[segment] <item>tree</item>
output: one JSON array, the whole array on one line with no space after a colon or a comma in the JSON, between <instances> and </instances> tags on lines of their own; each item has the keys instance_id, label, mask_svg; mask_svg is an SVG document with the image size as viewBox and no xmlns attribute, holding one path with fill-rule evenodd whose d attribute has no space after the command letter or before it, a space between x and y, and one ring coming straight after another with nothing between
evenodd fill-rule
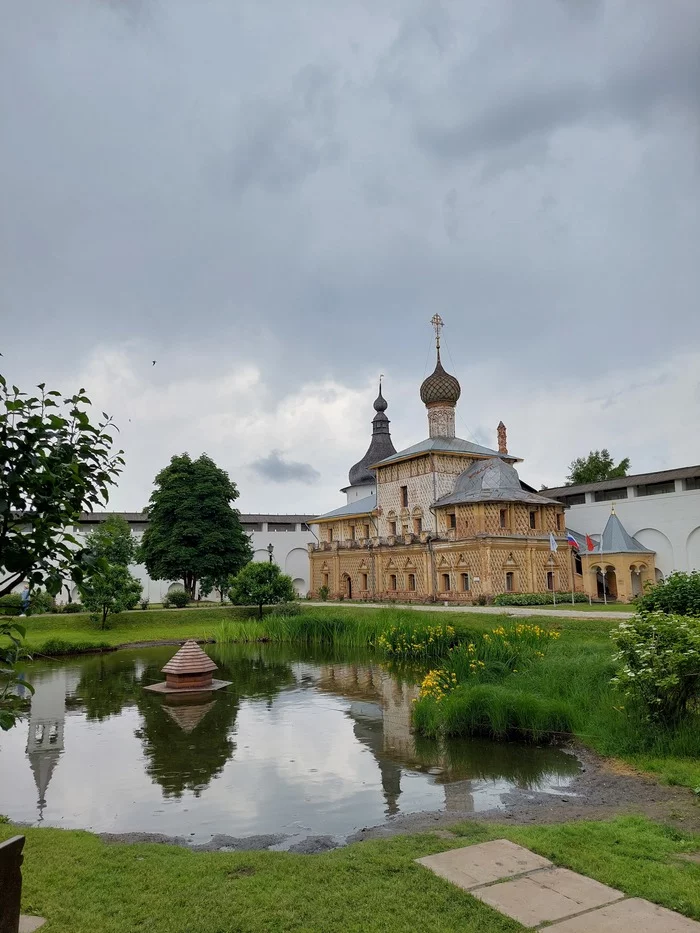
<instances>
[{"instance_id":1,"label":"tree","mask_svg":"<svg viewBox=\"0 0 700 933\"><path fill-rule=\"evenodd\" d=\"M14 386L8 388L6 381L0 374L0 596L10 592L24 580L32 586L44 586L51 595L59 593L64 577L70 577L79 583L92 557L66 529L79 521L80 513L106 504L110 486L114 485L123 465L122 451L112 451L111 420L105 413L93 426L86 409L92 404L82 388L74 396L62 398L60 391L46 391L45 384L38 385L39 395L29 396Z\"/></svg>"},{"instance_id":2,"label":"tree","mask_svg":"<svg viewBox=\"0 0 700 933\"><path fill-rule=\"evenodd\" d=\"M194 461L186 453L171 458L171 463L157 475L148 510L149 522L138 551L138 561L144 563L152 580L183 580L185 589L190 598L194 600L198 580L204 576L219 580L236 573L252 558L252 548L239 520L239 513L230 505L239 495L236 483L205 454Z\"/></svg>"},{"instance_id":3,"label":"tree","mask_svg":"<svg viewBox=\"0 0 700 933\"><path fill-rule=\"evenodd\" d=\"M629 458L624 458L616 466L608 450L604 448L599 451L590 451L588 457L581 457L572 461L569 467L569 472L566 485L574 485L597 482L627 476L630 464Z\"/></svg>"},{"instance_id":4,"label":"tree","mask_svg":"<svg viewBox=\"0 0 700 933\"><path fill-rule=\"evenodd\" d=\"M23 640L27 630L19 624L0 620L0 730L6 731L14 726L25 705L23 698L17 693L17 687L21 685L30 693L34 693L34 688L21 677L18 668L18 663L25 654L23 647Z\"/></svg>"},{"instance_id":5,"label":"tree","mask_svg":"<svg viewBox=\"0 0 700 933\"><path fill-rule=\"evenodd\" d=\"M110 516L88 535L86 542L87 548L98 558L103 558L110 564L127 566L135 561L136 543L128 523L123 516L115 514Z\"/></svg>"},{"instance_id":6,"label":"tree","mask_svg":"<svg viewBox=\"0 0 700 933\"><path fill-rule=\"evenodd\" d=\"M212 591L216 591L219 595L220 601L223 605L225 596L231 584L231 575L225 573L220 579L206 574L201 577L199 584L199 591L202 597L208 596Z\"/></svg>"},{"instance_id":7,"label":"tree","mask_svg":"<svg viewBox=\"0 0 700 933\"><path fill-rule=\"evenodd\" d=\"M115 614L135 607L142 593L142 585L129 571L127 567L117 564L105 564L99 570L80 584L80 594L83 605L99 619L101 614L101 630L105 627L109 613Z\"/></svg>"},{"instance_id":8,"label":"tree","mask_svg":"<svg viewBox=\"0 0 700 933\"><path fill-rule=\"evenodd\" d=\"M296 599L296 593L291 577L282 573L275 563L250 563L240 571L233 581L229 595L232 602L239 605L256 605L259 609L259 618L263 617L263 606L285 602L290 602Z\"/></svg>"}]
</instances>

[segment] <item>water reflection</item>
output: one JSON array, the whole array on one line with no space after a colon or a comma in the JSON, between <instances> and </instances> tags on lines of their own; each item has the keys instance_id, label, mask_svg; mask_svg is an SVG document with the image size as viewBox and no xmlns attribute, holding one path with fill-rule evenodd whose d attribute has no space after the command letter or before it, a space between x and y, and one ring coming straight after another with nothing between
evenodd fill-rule
<instances>
[{"instance_id":1,"label":"water reflection","mask_svg":"<svg viewBox=\"0 0 700 933\"><path fill-rule=\"evenodd\" d=\"M341 836L391 815L424 809L473 810L502 805L504 794L516 787L541 791L563 784L579 769L574 758L558 750L463 740L440 743L414 736L410 724L412 702L419 689L413 679L387 670L366 655L339 657L328 651L253 644L212 651L221 677L233 682L229 689L192 698L163 697L142 688L163 679L159 671L175 650L171 648L142 649L34 666L26 673L36 689L26 723L0 738L0 810L14 818L109 831L187 832L200 838L215 831L240 835L268 832L328 833ZM31 771L36 792L19 773L22 760Z\"/></svg>"}]
</instances>

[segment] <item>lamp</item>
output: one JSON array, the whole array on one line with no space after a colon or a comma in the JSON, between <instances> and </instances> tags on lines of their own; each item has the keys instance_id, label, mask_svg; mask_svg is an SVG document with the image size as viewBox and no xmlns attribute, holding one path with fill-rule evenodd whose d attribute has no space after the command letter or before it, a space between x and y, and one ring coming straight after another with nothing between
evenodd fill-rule
<instances>
[{"instance_id":1,"label":"lamp","mask_svg":"<svg viewBox=\"0 0 700 933\"><path fill-rule=\"evenodd\" d=\"M273 563L273 557L274 547L272 543L269 543L267 547L267 551L269 556L269 563Z\"/></svg>"}]
</instances>

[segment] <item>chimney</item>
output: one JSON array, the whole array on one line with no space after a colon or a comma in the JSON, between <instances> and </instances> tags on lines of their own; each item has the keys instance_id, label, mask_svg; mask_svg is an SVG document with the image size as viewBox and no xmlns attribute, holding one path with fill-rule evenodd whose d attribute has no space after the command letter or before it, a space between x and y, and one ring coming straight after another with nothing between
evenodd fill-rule
<instances>
[{"instance_id":1,"label":"chimney","mask_svg":"<svg viewBox=\"0 0 700 933\"><path fill-rule=\"evenodd\" d=\"M506 428L503 422L501 420L497 426L498 446L498 450L500 454L507 454L508 452L507 445Z\"/></svg>"}]
</instances>

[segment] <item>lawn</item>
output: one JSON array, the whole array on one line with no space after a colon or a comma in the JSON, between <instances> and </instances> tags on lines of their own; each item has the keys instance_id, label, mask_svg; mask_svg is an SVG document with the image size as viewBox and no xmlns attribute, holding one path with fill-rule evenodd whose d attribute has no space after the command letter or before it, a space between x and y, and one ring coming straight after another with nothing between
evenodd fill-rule
<instances>
[{"instance_id":1,"label":"lawn","mask_svg":"<svg viewBox=\"0 0 700 933\"><path fill-rule=\"evenodd\" d=\"M141 930L157 933L334 933L406 933L418 930L445 933L511 933L525 929L413 862L417 857L494 838L508 838L529 847L560 865L588 874L633 896L641 896L695 918L700 918L700 866L678 856L700 849L700 837L678 832L640 818L626 818L607 823L577 823L520 828L467 822L454 828L460 837L448 840L429 833L361 843L315 856L263 852L197 853L181 848L150 844L106 845L89 833L45 828L21 830L27 837L24 871L23 911L48 917L47 933L125 933ZM0 824L0 840L14 834L12 826Z\"/></svg>"}]
</instances>

